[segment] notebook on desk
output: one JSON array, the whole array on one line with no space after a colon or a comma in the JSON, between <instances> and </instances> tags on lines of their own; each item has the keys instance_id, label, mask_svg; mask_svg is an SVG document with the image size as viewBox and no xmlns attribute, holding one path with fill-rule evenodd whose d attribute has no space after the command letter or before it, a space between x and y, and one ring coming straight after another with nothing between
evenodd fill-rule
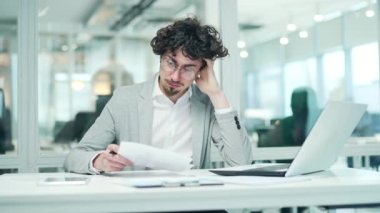
<instances>
[{"instance_id":1,"label":"notebook on desk","mask_svg":"<svg viewBox=\"0 0 380 213\"><path fill-rule=\"evenodd\" d=\"M367 107L365 104L361 104L344 102L330 101L322 112L293 161L291 164L280 164L238 170L231 168L209 170L212 172L220 175L231 176L243 175L260 176L271 176L286 177L322 171L328 169L336 160L342 147L348 139L364 113Z\"/></svg>"}]
</instances>

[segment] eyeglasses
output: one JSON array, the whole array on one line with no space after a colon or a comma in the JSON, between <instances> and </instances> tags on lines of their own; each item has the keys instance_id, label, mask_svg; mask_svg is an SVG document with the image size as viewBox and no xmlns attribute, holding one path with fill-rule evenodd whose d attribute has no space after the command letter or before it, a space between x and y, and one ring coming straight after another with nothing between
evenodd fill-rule
<instances>
[{"instance_id":1,"label":"eyeglasses","mask_svg":"<svg viewBox=\"0 0 380 213\"><path fill-rule=\"evenodd\" d=\"M194 66L187 66L179 67L177 63L172 59L168 57L163 57L161 61L161 63L163 70L169 74L171 74L179 68L179 70L181 77L188 80L193 79L197 70L196 69Z\"/></svg>"}]
</instances>

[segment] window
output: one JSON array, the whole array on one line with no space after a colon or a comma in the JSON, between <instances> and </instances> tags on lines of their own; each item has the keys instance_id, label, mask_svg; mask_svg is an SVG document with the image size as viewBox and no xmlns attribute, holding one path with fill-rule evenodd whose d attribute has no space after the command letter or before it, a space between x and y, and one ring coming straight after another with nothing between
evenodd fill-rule
<instances>
[{"instance_id":1,"label":"window","mask_svg":"<svg viewBox=\"0 0 380 213\"><path fill-rule=\"evenodd\" d=\"M291 103L291 95L294 90L301 87L308 87L317 92L317 81L316 64L316 60L313 58L303 61L299 61L287 63L284 68L284 76L285 98L285 103L284 107L285 111L285 115L291 115L291 107L290 109Z\"/></svg>"},{"instance_id":2,"label":"window","mask_svg":"<svg viewBox=\"0 0 380 213\"><path fill-rule=\"evenodd\" d=\"M345 68L344 51L336 51L324 54L322 58L322 62L324 90L324 97L325 97L323 105L330 99L335 100L346 100L345 85L346 87L344 76L345 78Z\"/></svg>"},{"instance_id":3,"label":"window","mask_svg":"<svg viewBox=\"0 0 380 213\"><path fill-rule=\"evenodd\" d=\"M272 116L280 116L281 114L282 97L281 88L281 71L279 67L270 67L272 68L265 69L260 71L258 79L259 84L258 91L258 100L260 108L268 109Z\"/></svg>"},{"instance_id":4,"label":"window","mask_svg":"<svg viewBox=\"0 0 380 213\"><path fill-rule=\"evenodd\" d=\"M368 104L368 111L373 112L380 112L379 108L380 104L379 99L380 95L379 92L380 88L379 83L379 64L378 43L376 42L360 46L354 47L351 52L352 64L353 96L353 101Z\"/></svg>"},{"instance_id":5,"label":"window","mask_svg":"<svg viewBox=\"0 0 380 213\"><path fill-rule=\"evenodd\" d=\"M297 15L293 12L292 21L296 25L295 29L285 31L289 25L285 27L284 17L288 16L290 12L281 7L275 7L265 4L257 6L248 0L238 0L239 36L237 46L241 54L241 60L245 94L242 104L244 106L242 114L248 122L249 133L257 133L258 137L252 137L259 144L274 135L272 130L281 127L280 122L284 123L296 117L294 111L291 107L293 101L292 96L293 92L298 92L299 97L303 96L311 97L314 114L318 115L322 108L329 100L350 101L368 104L368 110L354 131L353 136L372 136L380 132L380 99L378 38L377 31L379 19L365 16L366 7L359 7L359 4L346 2L347 9L356 7L355 11L336 8L336 11L346 11L340 15L329 14L326 19L320 22L307 21L308 17L313 17L309 10L297 9ZM264 118L265 122L253 122L251 118ZM270 11L277 16L267 16L261 11ZM301 87L312 89L306 91L296 90ZM378 140L376 136L369 140ZM292 130L281 132L284 133L291 132ZM310 114L309 108L306 114ZM287 125L292 126L293 122Z\"/></svg>"}]
</instances>

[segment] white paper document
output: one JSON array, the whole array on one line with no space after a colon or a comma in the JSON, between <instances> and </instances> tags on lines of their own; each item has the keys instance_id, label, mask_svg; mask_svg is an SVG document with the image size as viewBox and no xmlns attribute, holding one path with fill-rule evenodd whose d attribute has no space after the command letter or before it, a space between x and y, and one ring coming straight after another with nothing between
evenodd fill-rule
<instances>
[{"instance_id":1,"label":"white paper document","mask_svg":"<svg viewBox=\"0 0 380 213\"><path fill-rule=\"evenodd\" d=\"M72 176L74 177L66 176L62 176L60 177L47 177L39 180L38 185L45 186L49 186L56 185L54 186L67 185L84 185L89 183L90 179L89 177L82 177Z\"/></svg>"},{"instance_id":2,"label":"white paper document","mask_svg":"<svg viewBox=\"0 0 380 213\"><path fill-rule=\"evenodd\" d=\"M147 167L152 169L156 169L176 171L181 171L191 169L191 163L192 159L176 153L146 145L133 142L121 142L118 155L119 154L133 162L134 166L141 167Z\"/></svg>"},{"instance_id":3,"label":"white paper document","mask_svg":"<svg viewBox=\"0 0 380 213\"><path fill-rule=\"evenodd\" d=\"M129 184L137 188L143 188L162 187L184 187L205 186L210 186L223 185L225 184L221 181L215 180L216 179L204 178L198 178L195 177L191 178L151 178L137 179L129 180L128 183Z\"/></svg>"}]
</instances>

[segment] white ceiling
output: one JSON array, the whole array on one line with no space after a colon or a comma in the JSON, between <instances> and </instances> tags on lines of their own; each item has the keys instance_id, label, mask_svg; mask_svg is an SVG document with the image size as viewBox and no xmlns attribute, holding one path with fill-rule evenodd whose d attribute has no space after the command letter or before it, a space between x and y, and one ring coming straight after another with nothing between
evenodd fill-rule
<instances>
[{"instance_id":1,"label":"white ceiling","mask_svg":"<svg viewBox=\"0 0 380 213\"><path fill-rule=\"evenodd\" d=\"M304 22L312 21L313 16L318 9L320 13L325 14L331 13L335 11L345 11L350 9L351 7L359 2L364 2L367 0L238 0L239 21L248 22L250 21L253 22L267 25L279 23L284 23L291 19Z\"/></svg>"},{"instance_id":2,"label":"white ceiling","mask_svg":"<svg viewBox=\"0 0 380 213\"><path fill-rule=\"evenodd\" d=\"M245 35L241 37L248 37L249 35L251 41L253 40L257 42L276 36L281 36L286 34L286 25L291 22L296 25L298 29L306 29L314 23L313 17L318 12L323 15L330 15L339 12L347 12L361 5L368 5L369 0L238 0L238 5L239 23L248 24L246 23L257 25L262 27L258 29L249 31L243 31Z\"/></svg>"},{"instance_id":3,"label":"white ceiling","mask_svg":"<svg viewBox=\"0 0 380 213\"><path fill-rule=\"evenodd\" d=\"M258 40L285 32L285 24L291 21L302 28L306 28L313 23L312 19L318 7L319 12L323 14L329 14L336 11L340 11L344 12L361 3L367 4L370 0L237 0L238 4L239 23L262 26L259 29L243 31L253 39ZM94 30L107 29L111 23L120 18L120 14L139 2L140 0L57 0L39 0L40 23L54 22L62 31L65 25L74 24ZM146 21L146 20L159 17L163 18L168 17L175 17L182 11L188 9L193 4L201 3L203 0L157 0L150 9L145 12L143 16L136 19L132 24L136 25L139 21L142 29L141 20L145 20L145 29L150 26L157 25L158 22ZM17 1L13 0L0 0L0 22L6 20L17 19ZM91 19L96 18L94 14L98 16L97 24L91 23ZM131 30L125 30L122 32L130 32ZM50 29L54 28L49 24Z\"/></svg>"}]
</instances>

